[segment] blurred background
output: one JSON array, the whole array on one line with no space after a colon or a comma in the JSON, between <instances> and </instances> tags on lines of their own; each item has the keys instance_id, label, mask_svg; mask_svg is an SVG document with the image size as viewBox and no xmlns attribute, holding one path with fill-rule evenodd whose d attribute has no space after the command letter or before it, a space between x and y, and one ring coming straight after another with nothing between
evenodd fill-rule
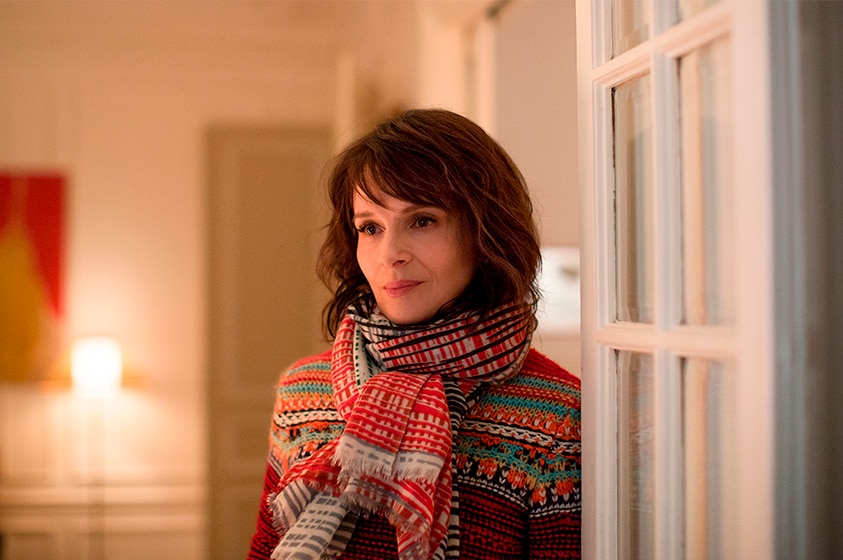
<instances>
[{"instance_id":1,"label":"blurred background","mask_svg":"<svg viewBox=\"0 0 843 560\"><path fill-rule=\"evenodd\" d=\"M245 558L260 498L274 386L278 373L296 358L328 347L320 332L320 311L327 295L313 271L326 214L321 181L329 159L340 147L385 116L409 107L442 106L472 117L502 143L522 169L533 192L544 245L554 264L548 272L576 282L579 237L576 132L575 23L574 0L538 0L20 1L0 1L0 233L0 344L5 351L29 337L29 367L0 362L0 556L5 560L155 559L214 560ZM93 334L117 344L123 388L95 399L72 390L73 347ZM535 340L538 348L578 375L580 370L577 324L547 319ZM19 333L24 318L34 318L30 335ZM47 204L36 195L49 192ZM554 305L576 304L561 298Z\"/></svg>"}]
</instances>

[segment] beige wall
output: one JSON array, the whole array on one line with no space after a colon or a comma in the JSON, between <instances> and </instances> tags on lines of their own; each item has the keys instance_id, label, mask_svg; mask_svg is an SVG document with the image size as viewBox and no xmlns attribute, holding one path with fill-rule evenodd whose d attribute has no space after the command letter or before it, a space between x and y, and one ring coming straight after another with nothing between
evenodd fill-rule
<instances>
[{"instance_id":1,"label":"beige wall","mask_svg":"<svg viewBox=\"0 0 843 560\"><path fill-rule=\"evenodd\" d=\"M331 123L334 92L334 53L317 49L289 52L297 39L274 33L268 13L244 12L230 4L204 4L201 12L192 3L153 3L130 6L123 3L12 3L0 5L0 167L16 170L60 170L69 178L66 277L66 340L92 332L112 335L121 343L129 372L145 377L142 389L130 390L96 410L62 392L42 392L33 387L1 388L0 421L0 525L13 558L87 558L91 547L102 543L111 558L202 558L204 543L206 293L205 268L205 134L211 124L258 125L269 123ZM103 542L92 505L102 498L108 502L108 538ZM95 487L101 482L108 489L104 495Z\"/></svg>"},{"instance_id":2,"label":"beige wall","mask_svg":"<svg viewBox=\"0 0 843 560\"><path fill-rule=\"evenodd\" d=\"M495 102L494 133L519 166L531 190L541 231L543 246L578 248L579 244L579 196L577 178L577 138L575 1L513 2L507 5L499 12L495 44ZM580 341L578 332L551 331L540 327L534 343L542 351L573 373L580 375Z\"/></svg>"}]
</instances>

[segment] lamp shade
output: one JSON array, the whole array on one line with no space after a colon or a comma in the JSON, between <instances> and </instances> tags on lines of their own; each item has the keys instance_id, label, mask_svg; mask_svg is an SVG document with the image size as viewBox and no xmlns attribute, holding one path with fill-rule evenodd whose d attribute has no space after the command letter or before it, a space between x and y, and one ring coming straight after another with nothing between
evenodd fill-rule
<instances>
[{"instance_id":1,"label":"lamp shade","mask_svg":"<svg viewBox=\"0 0 843 560\"><path fill-rule=\"evenodd\" d=\"M120 347L114 339L102 336L81 338L77 340L72 349L71 358L71 372L74 392L79 396L91 398L102 398L115 395L119 390L121 384L122 370L122 353Z\"/></svg>"}]
</instances>

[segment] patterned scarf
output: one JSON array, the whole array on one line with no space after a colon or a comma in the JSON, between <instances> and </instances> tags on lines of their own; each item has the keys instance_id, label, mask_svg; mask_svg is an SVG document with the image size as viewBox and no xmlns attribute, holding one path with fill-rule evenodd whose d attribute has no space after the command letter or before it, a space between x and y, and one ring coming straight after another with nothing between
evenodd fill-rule
<instances>
[{"instance_id":1,"label":"patterned scarf","mask_svg":"<svg viewBox=\"0 0 843 560\"><path fill-rule=\"evenodd\" d=\"M271 558L313 560L338 556L344 549L360 515L383 514L396 529L400 560L427 560L458 556L458 495L452 485L452 442L463 415L484 385L499 383L518 372L529 349L534 323L533 315L523 305L501 308L482 320L469 314L420 327L405 327L392 324L378 311L363 306L356 312L352 310L342 322L333 346L331 372L335 404L346 425L342 434L293 466L283 477L277 493L270 500L282 538Z\"/></svg>"}]
</instances>

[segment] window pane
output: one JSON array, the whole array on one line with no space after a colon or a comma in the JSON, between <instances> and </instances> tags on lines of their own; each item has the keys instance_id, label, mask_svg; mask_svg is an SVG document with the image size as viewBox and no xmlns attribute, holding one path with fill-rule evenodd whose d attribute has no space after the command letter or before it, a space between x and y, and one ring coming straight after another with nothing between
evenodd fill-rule
<instances>
[{"instance_id":1,"label":"window pane","mask_svg":"<svg viewBox=\"0 0 843 560\"><path fill-rule=\"evenodd\" d=\"M617 321L652 322L652 305L653 297L652 276L653 244L651 154L650 76L646 75L613 88L613 97L615 185L615 228L616 304L615 317Z\"/></svg>"},{"instance_id":2,"label":"window pane","mask_svg":"<svg viewBox=\"0 0 843 560\"><path fill-rule=\"evenodd\" d=\"M616 56L643 42L648 38L649 28L649 18L648 3L643 0L612 0L612 23L613 55Z\"/></svg>"},{"instance_id":3,"label":"window pane","mask_svg":"<svg viewBox=\"0 0 843 560\"><path fill-rule=\"evenodd\" d=\"M655 490L653 360L651 355L631 352L616 352L617 368L619 424L618 429L619 447L618 452L619 462L618 466L619 526L621 558L625 560L651 560L655 555Z\"/></svg>"},{"instance_id":4,"label":"window pane","mask_svg":"<svg viewBox=\"0 0 843 560\"><path fill-rule=\"evenodd\" d=\"M733 269L730 191L731 121L729 43L724 39L684 56L679 62L682 134L681 138L683 243L682 273L683 283L683 322L687 324L725 324L731 322L733 316L732 277Z\"/></svg>"},{"instance_id":5,"label":"window pane","mask_svg":"<svg viewBox=\"0 0 843 560\"><path fill-rule=\"evenodd\" d=\"M722 363L700 359L683 359L682 364L682 431L684 478L685 526L685 559L690 560L714 560L722 557L720 524L723 514L723 475L729 471L725 464L726 418L727 409L725 405L725 368Z\"/></svg>"},{"instance_id":6,"label":"window pane","mask_svg":"<svg viewBox=\"0 0 843 560\"><path fill-rule=\"evenodd\" d=\"M718 3L719 0L678 0L677 5L679 17L680 21L685 20L702 11L709 6Z\"/></svg>"}]
</instances>

